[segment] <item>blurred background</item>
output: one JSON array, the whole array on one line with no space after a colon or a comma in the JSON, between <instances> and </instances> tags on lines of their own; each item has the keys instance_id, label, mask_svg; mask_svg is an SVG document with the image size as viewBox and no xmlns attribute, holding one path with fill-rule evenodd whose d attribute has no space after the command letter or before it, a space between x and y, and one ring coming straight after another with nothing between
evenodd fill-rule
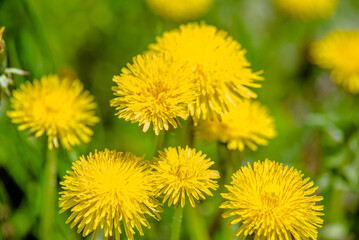
<instances>
[{"instance_id":1,"label":"blurred background","mask_svg":"<svg viewBox=\"0 0 359 240\"><path fill-rule=\"evenodd\" d=\"M247 150L240 154L247 163L268 158L300 169L319 186L319 194L324 195L324 225L319 231L319 239L359 239L359 96L351 94L334 84L328 72L310 63L308 53L309 44L334 30L342 29L347 30L359 29L359 0L339 0L337 9L329 18L320 20L306 20L293 18L276 9L271 0L215 0L208 12L195 20L204 21L226 31L247 50L246 56L251 63L254 71L265 70L262 88L256 90L260 102L268 107L274 119L278 136L254 152ZM73 162L83 154L106 148L132 152L147 159L153 157L155 146L154 132L141 133L137 126L114 116L115 109L110 107L109 102L113 97L111 89L113 75L118 75L123 67L165 31L178 27L182 22L167 20L152 13L144 0L89 0L85 1L75 0L50 1L32 0L0 0L0 26L6 27L3 37L7 44L8 66L25 70L32 74L28 76L14 76L15 84L10 89L16 88L26 80L38 79L43 75L56 73L62 76L80 79L95 98L98 105L97 114L102 120L93 128L95 133L90 143L80 145L69 152L59 148L58 179L60 182ZM6 113L9 108L9 99L4 95L0 103L0 239L38 239L42 203L44 155L47 139L34 137L26 131L18 131L17 126L12 124ZM212 196L200 204L196 209L200 215L190 210L185 212L181 239L231 239L233 229L225 224L230 220L220 218L218 207L221 202L220 192L226 191L222 185ZM169 239L173 210L165 206L161 222L151 221L151 230L146 230L143 238L136 232L135 239ZM69 211L55 216L56 227L50 239L81 239L81 235L64 223L69 215ZM222 147L216 143L195 139L194 145L217 163ZM166 134L166 146L183 145L188 123L182 120L183 127ZM230 183L228 179L222 180L221 185ZM241 165L235 163L235 171Z\"/></svg>"}]
</instances>

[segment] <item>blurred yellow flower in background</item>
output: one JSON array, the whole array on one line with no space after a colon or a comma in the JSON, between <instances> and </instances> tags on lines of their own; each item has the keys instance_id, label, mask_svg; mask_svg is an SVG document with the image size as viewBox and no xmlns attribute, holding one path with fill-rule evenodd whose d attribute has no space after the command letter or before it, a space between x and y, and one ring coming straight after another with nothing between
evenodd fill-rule
<instances>
[{"instance_id":1,"label":"blurred yellow flower in background","mask_svg":"<svg viewBox=\"0 0 359 240\"><path fill-rule=\"evenodd\" d=\"M94 236L95 238L99 229L104 229L104 235L107 240L112 235L120 240L121 228L122 223L128 239L132 240L135 232L134 227L143 235L142 225L150 229L150 225L145 216L146 214L159 220L160 217L158 213L163 210L159 207L160 203L154 198L155 194L150 164L141 157L137 157L131 153L125 153L107 150L103 151L95 152L95 154L90 153L86 158L83 155L78 161L74 162L72 167L73 171L68 171L64 181L60 183L63 189L59 202L60 213L70 209L71 214L66 223L72 222L71 228L78 224L78 233L82 232L84 237L95 231Z\"/></svg>"},{"instance_id":2,"label":"blurred yellow flower in background","mask_svg":"<svg viewBox=\"0 0 359 240\"><path fill-rule=\"evenodd\" d=\"M355 94L359 93L359 30L351 31L342 31L338 30L327 35L322 39L312 44L311 51L312 61L321 67L330 71L332 77L336 83L348 91Z\"/></svg>"},{"instance_id":3,"label":"blurred yellow flower in background","mask_svg":"<svg viewBox=\"0 0 359 240\"><path fill-rule=\"evenodd\" d=\"M163 196L163 202L168 201L168 206L180 204L182 208L184 207L187 196L193 208L195 205L195 200L206 199L203 193L212 196L210 189L216 190L219 187L214 179L218 179L220 177L218 171L209 169L214 163L200 151L196 152L196 150L188 147L184 149L180 147L176 148L170 147L163 150L165 151L159 151L159 156L154 159L153 168L156 170L154 174L159 196Z\"/></svg>"},{"instance_id":4,"label":"blurred yellow flower in background","mask_svg":"<svg viewBox=\"0 0 359 240\"><path fill-rule=\"evenodd\" d=\"M237 106L230 106L228 114L223 114L221 120L216 119L214 120L204 120L200 121L199 125L196 129L196 135L210 141L217 140L227 144L228 149L233 150L238 150L243 151L247 147L253 150L257 150L257 145L268 145L268 139L273 139L276 135L274 123L274 119L270 116L266 107L261 105L259 102L249 100L246 100L238 102Z\"/></svg>"},{"instance_id":5,"label":"blurred yellow flower in background","mask_svg":"<svg viewBox=\"0 0 359 240\"><path fill-rule=\"evenodd\" d=\"M7 63L6 48L6 44L4 39L3 38L3 34L5 30L5 28L4 26L0 28L0 75L2 75L6 67Z\"/></svg>"},{"instance_id":6,"label":"blurred yellow flower in background","mask_svg":"<svg viewBox=\"0 0 359 240\"><path fill-rule=\"evenodd\" d=\"M213 3L213 0L170 0L172 1L164 0L146 0L148 6L152 11L154 13L166 19L176 21L180 21L193 20L198 18L202 16L208 12Z\"/></svg>"},{"instance_id":7,"label":"blurred yellow flower in background","mask_svg":"<svg viewBox=\"0 0 359 240\"><path fill-rule=\"evenodd\" d=\"M325 19L332 15L335 10L337 6L337 0L273 0L275 5L279 10L292 17L303 20Z\"/></svg>"},{"instance_id":8,"label":"blurred yellow flower in background","mask_svg":"<svg viewBox=\"0 0 359 240\"><path fill-rule=\"evenodd\" d=\"M144 54L133 58L133 64L128 64L127 68L123 68L120 76L114 76L113 80L117 85L112 88L116 97L111 100L111 106L116 107L118 117L123 118L127 121L138 122L144 132L147 131L152 123L157 136L162 129L176 128L179 124L178 117L185 119L188 117L188 106L194 102L197 96L196 89L196 85L194 81L194 75L187 64L175 61L171 57L167 57L162 54Z\"/></svg>"},{"instance_id":9,"label":"blurred yellow flower in background","mask_svg":"<svg viewBox=\"0 0 359 240\"><path fill-rule=\"evenodd\" d=\"M264 240L267 239L277 239L282 240L293 239L317 239L317 227L321 227L323 220L319 217L322 215L323 205L318 204L323 198L314 194L318 187L311 187L315 184L307 178L303 179L303 174L295 169L266 159L265 161L253 162L253 169L250 165L241 167L232 177L231 185L226 186L230 193L222 193L223 198L227 200L219 207L229 209L223 214L223 218L235 216L230 222L230 224L242 223L234 235L243 240L246 236L254 234L254 239Z\"/></svg>"},{"instance_id":10,"label":"blurred yellow flower in background","mask_svg":"<svg viewBox=\"0 0 359 240\"><path fill-rule=\"evenodd\" d=\"M198 95L196 101L189 106L190 113L194 120L195 125L201 119L211 119L215 116L227 112L228 106L235 103L238 99L245 98L254 98L258 96L247 87L261 87L256 81L263 80L259 72L254 73L250 68L250 64L244 56L246 52L239 43L229 36L226 31L218 30L216 27L202 23L193 23L182 25L177 29L164 33L162 37L158 37L156 43L149 46L151 50L168 54L177 60L188 64L194 73L196 83L198 83Z\"/></svg>"},{"instance_id":11,"label":"blurred yellow flower in background","mask_svg":"<svg viewBox=\"0 0 359 240\"><path fill-rule=\"evenodd\" d=\"M86 143L90 141L90 136L94 133L90 127L100 120L95 114L96 103L94 102L94 98L88 91L84 91L82 83L78 80L61 79L56 75L50 75L48 76L43 76L40 81L36 80L32 83L29 81L21 85L19 89L13 91L13 96L10 100L12 109L7 112L13 123L19 124L19 130L29 129L38 138L46 132L48 139L48 145L49 149L58 148L60 140L62 146L68 149L75 145L79 145L81 140Z\"/></svg>"}]
</instances>

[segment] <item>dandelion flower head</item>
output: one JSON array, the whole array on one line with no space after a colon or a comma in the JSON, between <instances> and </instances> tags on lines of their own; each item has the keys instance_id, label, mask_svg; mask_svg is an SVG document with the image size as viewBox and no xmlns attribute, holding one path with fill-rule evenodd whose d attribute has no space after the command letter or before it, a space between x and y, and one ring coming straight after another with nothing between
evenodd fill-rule
<instances>
[{"instance_id":1,"label":"dandelion flower head","mask_svg":"<svg viewBox=\"0 0 359 240\"><path fill-rule=\"evenodd\" d=\"M238 99L245 98L255 98L256 94L249 89L249 87L261 87L256 81L264 79L259 74L259 72L255 73L251 70L249 61L244 57L246 52L237 41L228 35L225 31L219 30L216 27L203 23L190 23L185 25L181 25L180 28L164 33L162 37L158 37L156 43L149 46L152 51L166 53L180 61L188 63L195 75L195 80L198 84L198 95L196 101L189 106L190 113L194 120L195 125L201 119L213 118L213 116L220 115L227 112L228 106L235 103Z\"/></svg>"},{"instance_id":2,"label":"dandelion flower head","mask_svg":"<svg viewBox=\"0 0 359 240\"><path fill-rule=\"evenodd\" d=\"M216 119L214 120L204 120L200 121L199 125L196 129L196 134L201 137L209 141L217 140L227 144L228 149L233 150L238 150L243 151L247 147L254 151L258 149L257 145L268 145L268 139L273 139L276 135L274 124L274 119L270 116L266 107L262 106L259 102L247 100L238 102L237 106L230 106L228 114L223 114L221 120Z\"/></svg>"},{"instance_id":3,"label":"dandelion flower head","mask_svg":"<svg viewBox=\"0 0 359 240\"><path fill-rule=\"evenodd\" d=\"M215 180L220 177L218 171L209 169L214 163L200 151L196 152L196 150L188 147L184 149L180 147L176 148L170 147L163 150L165 151L159 151L159 156L155 160L154 166L156 183L159 195L163 196L163 202L168 201L168 206L180 204L182 208L184 207L187 196L192 206L195 207L195 200L205 199L204 193L208 195L212 196L210 189L216 190L218 186Z\"/></svg>"},{"instance_id":4,"label":"dandelion flower head","mask_svg":"<svg viewBox=\"0 0 359 240\"><path fill-rule=\"evenodd\" d=\"M172 1L164 0L146 0L147 4L152 11L156 14L166 19L176 21L184 21L198 18L205 14L213 4L213 0L170 0Z\"/></svg>"},{"instance_id":5,"label":"dandelion flower head","mask_svg":"<svg viewBox=\"0 0 359 240\"><path fill-rule=\"evenodd\" d=\"M358 59L359 53L359 30L354 31L336 31L327 35L322 39L312 44L311 51L312 61L321 67L330 71L334 81L348 91L354 94L359 94L359 63Z\"/></svg>"},{"instance_id":6,"label":"dandelion flower head","mask_svg":"<svg viewBox=\"0 0 359 240\"><path fill-rule=\"evenodd\" d=\"M21 85L19 89L13 91L13 97L10 99L12 110L7 112L13 123L19 124L19 130L29 129L38 138L46 132L48 139L48 146L50 150L54 147L59 148L59 142L67 149L71 149L71 146L79 145L81 140L84 142L89 142L93 133L91 127L100 120L95 114L96 103L94 102L94 98L88 91L84 91L82 83L78 80L61 79L56 75L50 75L48 76L43 76L40 81L36 80L32 83L29 81Z\"/></svg>"},{"instance_id":7,"label":"dandelion flower head","mask_svg":"<svg viewBox=\"0 0 359 240\"><path fill-rule=\"evenodd\" d=\"M273 0L278 9L290 16L299 19L304 20L325 19L329 17L336 9L338 0Z\"/></svg>"},{"instance_id":8,"label":"dandelion flower head","mask_svg":"<svg viewBox=\"0 0 359 240\"><path fill-rule=\"evenodd\" d=\"M188 106L194 102L196 98L196 85L193 80L194 76L187 64L177 62L163 54L149 54L139 55L133 59L133 64L128 64L127 68L123 68L120 76L114 76L113 81L118 85L113 87L115 98L111 100L111 106L116 107L118 117L123 118L127 121L138 122L144 132L147 131L152 123L157 136L162 129L176 128L179 124L178 118L186 119L188 116Z\"/></svg>"},{"instance_id":9,"label":"dandelion flower head","mask_svg":"<svg viewBox=\"0 0 359 240\"><path fill-rule=\"evenodd\" d=\"M71 222L71 228L77 225L78 233L82 232L83 237L89 235L92 231L96 237L99 228L104 229L104 235L106 239L114 235L119 240L122 233L121 228L124 228L126 234L128 239L132 240L135 233L134 228L138 230L141 235L144 235L142 225L150 229L150 225L145 216L146 214L159 220L159 212L163 210L159 207L159 203L154 197L153 177L149 163L141 157L137 157L131 153L125 153L107 150L104 151L95 151L95 154L90 153L86 158L83 156L77 161L73 163L72 171L68 171L64 181L60 183L62 186L63 190L60 194L59 204L61 213L69 209L72 213L65 223Z\"/></svg>"},{"instance_id":10,"label":"dandelion flower head","mask_svg":"<svg viewBox=\"0 0 359 240\"><path fill-rule=\"evenodd\" d=\"M318 204L323 198L314 194L318 187L313 187L314 183L307 178L303 179L303 174L299 171L267 159L262 162L254 162L253 167L249 164L244 166L233 175L231 185L226 186L230 193L222 193L222 197L227 200L219 207L228 209L223 215L223 217L234 217L229 224L236 224L241 222L239 229L235 232L235 236L242 240L247 236L253 234L255 239L263 240L268 239L277 239L282 240L293 239L317 239L317 227L321 227L323 220L319 217L322 215L323 205Z\"/></svg>"}]
</instances>

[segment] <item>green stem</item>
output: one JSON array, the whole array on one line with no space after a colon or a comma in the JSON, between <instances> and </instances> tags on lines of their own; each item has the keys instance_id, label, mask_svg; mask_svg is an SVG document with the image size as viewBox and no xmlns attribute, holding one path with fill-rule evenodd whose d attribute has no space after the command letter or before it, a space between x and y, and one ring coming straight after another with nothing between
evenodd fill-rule
<instances>
[{"instance_id":1,"label":"green stem","mask_svg":"<svg viewBox=\"0 0 359 240\"><path fill-rule=\"evenodd\" d=\"M165 134L166 134L165 130L163 130L159 133L160 134L155 136L155 149L154 156L157 156L159 150L163 150L165 146Z\"/></svg>"},{"instance_id":2,"label":"green stem","mask_svg":"<svg viewBox=\"0 0 359 240\"><path fill-rule=\"evenodd\" d=\"M229 150L226 143L222 143L218 141L217 143L218 159L218 168L222 177L219 180L220 186L219 190L222 192L226 192L228 191L225 187L225 185L230 184L232 176L241 166L243 162L244 158L244 151L233 150ZM216 213L212 219L210 226L210 239L214 239L217 232L221 236L221 239L230 239L232 235L232 230L230 226L224 221L220 220L223 213L223 209L218 209Z\"/></svg>"},{"instance_id":3,"label":"green stem","mask_svg":"<svg viewBox=\"0 0 359 240\"><path fill-rule=\"evenodd\" d=\"M342 212L343 211L341 202L342 196L342 190L338 189L334 184L332 187L330 195L330 199L329 203L327 207L328 209L326 210L327 212L325 216L326 219L323 220L327 222L328 223L335 223L339 221L343 217Z\"/></svg>"},{"instance_id":4,"label":"green stem","mask_svg":"<svg viewBox=\"0 0 359 240\"><path fill-rule=\"evenodd\" d=\"M240 156L240 152L227 149L227 143L223 143L218 140L217 144L218 162L218 167L217 168L220 172L219 186L220 185L219 192L227 192L225 186L231 182L231 178L232 174L236 171L237 164L241 165ZM209 233L209 239L214 239L216 234L219 234L224 239L231 239L232 233L231 227L226 224L222 219L221 215L223 214L224 210L222 209L217 209L215 214L214 214L210 224Z\"/></svg>"},{"instance_id":5,"label":"green stem","mask_svg":"<svg viewBox=\"0 0 359 240\"><path fill-rule=\"evenodd\" d=\"M226 143L217 142L218 160L218 167L220 171L222 184L225 183L229 183L232 174L240 168L243 162L244 158L244 151L233 150L229 150Z\"/></svg>"},{"instance_id":6,"label":"green stem","mask_svg":"<svg viewBox=\"0 0 359 240\"><path fill-rule=\"evenodd\" d=\"M232 149L232 153L231 157L232 165L233 166L235 167L235 171L236 171L241 167L243 163L245 158L244 159L245 153L245 149L242 151L237 150L233 151ZM236 154L233 154L234 153Z\"/></svg>"},{"instance_id":7,"label":"green stem","mask_svg":"<svg viewBox=\"0 0 359 240\"><path fill-rule=\"evenodd\" d=\"M183 214L183 208L181 206L177 206L179 207L176 207L172 224L172 231L171 240L178 240L180 239L181 231L181 226Z\"/></svg>"},{"instance_id":8,"label":"green stem","mask_svg":"<svg viewBox=\"0 0 359 240\"><path fill-rule=\"evenodd\" d=\"M44 185L43 200L42 225L41 223L41 239L51 239L53 234L53 228L55 208L55 202L57 186L57 159L56 150L48 150L46 154L45 173Z\"/></svg>"},{"instance_id":9,"label":"green stem","mask_svg":"<svg viewBox=\"0 0 359 240\"><path fill-rule=\"evenodd\" d=\"M190 232L191 238L189 239L204 240L209 240L211 239L209 233L206 222L204 220L200 212L199 211L198 207L191 207L190 205L186 207L186 215L188 231Z\"/></svg>"},{"instance_id":10,"label":"green stem","mask_svg":"<svg viewBox=\"0 0 359 240\"><path fill-rule=\"evenodd\" d=\"M210 239L208 231L206 222L205 221L201 215L198 208L190 207L192 206L187 206L185 210L186 212L187 226L190 233L191 239L202 240L208 240ZM189 146L187 147L193 148L194 146L194 137L195 139L194 128L195 130L194 123L192 117L190 117L187 126L187 130L185 136L185 142L184 146Z\"/></svg>"},{"instance_id":11,"label":"green stem","mask_svg":"<svg viewBox=\"0 0 359 240\"><path fill-rule=\"evenodd\" d=\"M229 151L228 153L227 144L225 143L223 143L219 141L217 143L218 162L218 168L220 172L221 176L220 180L222 186L225 182L226 177L228 174L229 169L228 168L231 164L232 159L228 159Z\"/></svg>"},{"instance_id":12,"label":"green stem","mask_svg":"<svg viewBox=\"0 0 359 240\"><path fill-rule=\"evenodd\" d=\"M188 128L187 132L186 141L186 145L188 145L188 147L193 148L194 144L194 123L192 117L189 118L187 129Z\"/></svg>"}]
</instances>

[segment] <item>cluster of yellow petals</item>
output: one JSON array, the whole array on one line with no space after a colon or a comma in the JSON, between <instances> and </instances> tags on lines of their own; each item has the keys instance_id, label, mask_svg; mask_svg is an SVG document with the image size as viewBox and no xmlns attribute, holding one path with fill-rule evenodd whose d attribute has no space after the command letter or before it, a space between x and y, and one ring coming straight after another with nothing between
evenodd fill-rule
<instances>
[{"instance_id":1,"label":"cluster of yellow petals","mask_svg":"<svg viewBox=\"0 0 359 240\"><path fill-rule=\"evenodd\" d=\"M155 0L146 0L147 4L152 11L156 14L166 19L176 21L183 21L192 20L198 18L207 13L207 12L212 5L214 0Z\"/></svg>"},{"instance_id":2,"label":"cluster of yellow petals","mask_svg":"<svg viewBox=\"0 0 359 240\"><path fill-rule=\"evenodd\" d=\"M335 10L337 6L338 0L273 0L278 9L290 16L299 19L304 20L325 19L332 15Z\"/></svg>"},{"instance_id":3,"label":"cluster of yellow petals","mask_svg":"<svg viewBox=\"0 0 359 240\"><path fill-rule=\"evenodd\" d=\"M226 186L230 193L222 193L223 198L227 200L219 207L228 209L223 215L223 217L234 217L229 224L235 224L241 222L239 229L235 232L235 236L239 237L240 240L244 240L246 236L254 235L254 239L262 240L271 239L285 240L292 239L317 239L317 227L321 227L323 221L320 217L322 214L323 206L318 204L323 198L314 194L318 187L313 187L314 183L307 178L303 179L303 174L295 169L266 159L264 162L254 162L253 169L250 164L244 166L233 175L231 185Z\"/></svg>"},{"instance_id":4,"label":"cluster of yellow petals","mask_svg":"<svg viewBox=\"0 0 359 240\"><path fill-rule=\"evenodd\" d=\"M359 94L359 63L358 59L359 53L359 30L354 31L335 31L327 35L322 39L312 44L311 49L311 54L313 62L321 67L330 71L334 81L348 91L354 94Z\"/></svg>"},{"instance_id":5,"label":"cluster of yellow petals","mask_svg":"<svg viewBox=\"0 0 359 240\"><path fill-rule=\"evenodd\" d=\"M189 105L190 113L196 125L199 119L212 119L214 116L221 115L227 112L229 105L234 104L240 99L255 98L257 95L248 88L251 87L261 87L256 81L263 80L259 72L254 73L250 68L250 64L245 57L246 52L236 40L229 36L226 31L218 30L216 27L203 23L191 23L181 26L177 29L164 33L163 36L157 38L157 42L149 46L149 49L156 52L168 54L178 61L188 64L195 75L195 82L198 83L198 95L196 101Z\"/></svg>"},{"instance_id":6,"label":"cluster of yellow petals","mask_svg":"<svg viewBox=\"0 0 359 240\"><path fill-rule=\"evenodd\" d=\"M138 230L141 235L143 235L142 225L150 229L150 225L145 216L146 214L157 219L161 218L158 213L163 210L159 207L159 203L155 198L154 181L149 162L144 161L142 157L137 157L131 153L125 153L107 150L96 152L95 150L95 154L90 153L86 158L83 155L78 161L74 162L72 167L73 171L68 171L64 181L60 183L63 189L60 195L59 205L61 209L60 213L69 209L71 214L66 223L72 222L71 229L78 224L78 233L82 232L84 237L95 231L94 236L96 236L99 228L103 229L105 238L107 239L112 236L120 239L122 224L128 239L133 240L134 228Z\"/></svg>"},{"instance_id":7,"label":"cluster of yellow petals","mask_svg":"<svg viewBox=\"0 0 359 240\"><path fill-rule=\"evenodd\" d=\"M204 120L200 121L199 125L196 129L196 135L203 138L208 141L219 140L220 142L227 143L227 149L243 151L247 147L253 150L257 150L257 145L268 145L268 139L274 138L276 135L274 124L274 119L270 116L266 107L262 106L259 102L248 100L241 101L235 106L230 106L228 114L223 114L221 120L216 119L214 120Z\"/></svg>"},{"instance_id":8,"label":"cluster of yellow petals","mask_svg":"<svg viewBox=\"0 0 359 240\"><path fill-rule=\"evenodd\" d=\"M93 132L90 127L100 120L95 114L96 103L94 102L94 98L88 91L84 91L82 83L78 80L61 79L56 75L50 75L48 76L43 76L40 81L36 80L33 83L27 82L21 85L19 89L13 91L13 96L10 101L12 109L7 112L13 123L19 124L19 130L29 129L38 138L46 132L48 139L48 148L59 147L59 140L65 149L71 149L71 146L79 145L81 140L88 143Z\"/></svg>"},{"instance_id":9,"label":"cluster of yellow petals","mask_svg":"<svg viewBox=\"0 0 359 240\"><path fill-rule=\"evenodd\" d=\"M190 203L194 208L195 204L195 200L205 199L204 193L208 195L212 196L210 189L216 190L219 187L214 179L218 179L220 177L218 171L209 169L214 163L200 151L196 152L196 150L188 147L184 149L180 147L176 148L170 147L163 150L165 151L159 151L159 156L154 159L153 167L155 170L154 175L156 186L158 190L158 196L163 197L163 202L168 201L168 206L180 204L183 208L186 201L186 197L188 197Z\"/></svg>"},{"instance_id":10,"label":"cluster of yellow petals","mask_svg":"<svg viewBox=\"0 0 359 240\"><path fill-rule=\"evenodd\" d=\"M118 85L113 87L114 95L118 97L111 100L111 106L116 107L118 117L123 118L127 121L138 122L145 133L152 123L157 136L162 129L168 130L171 128L175 128L179 125L178 117L185 119L188 117L188 106L195 101L197 95L196 90L196 84L194 81L194 76L187 64L175 61L171 57L167 57L163 54L149 54L139 55L133 58L133 63L127 65L127 68L123 68L120 76L114 76L113 80Z\"/></svg>"}]
</instances>

